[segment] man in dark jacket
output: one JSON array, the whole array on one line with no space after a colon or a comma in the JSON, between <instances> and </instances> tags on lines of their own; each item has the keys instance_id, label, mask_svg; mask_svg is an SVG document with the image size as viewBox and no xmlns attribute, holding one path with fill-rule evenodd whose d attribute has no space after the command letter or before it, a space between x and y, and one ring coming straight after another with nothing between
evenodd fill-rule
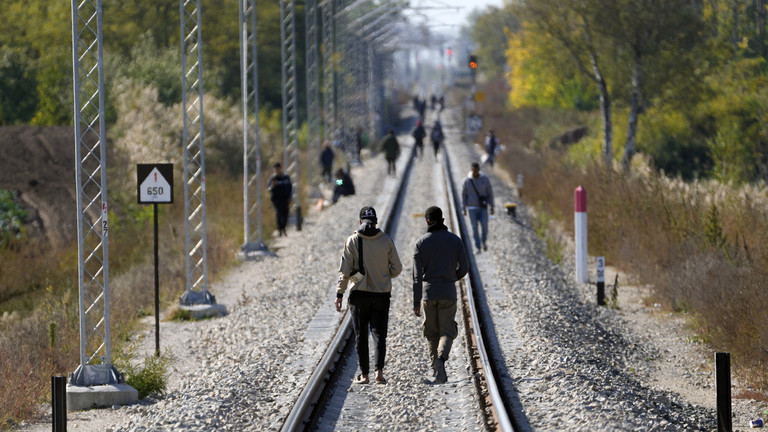
<instances>
[{"instance_id":1,"label":"man in dark jacket","mask_svg":"<svg viewBox=\"0 0 768 432\"><path fill-rule=\"evenodd\" d=\"M326 142L323 150L320 154L320 162L322 169L321 175L325 182L331 182L331 173L335 157L335 153L328 142Z\"/></svg>"},{"instance_id":2,"label":"man in dark jacket","mask_svg":"<svg viewBox=\"0 0 768 432\"><path fill-rule=\"evenodd\" d=\"M415 316L420 316L424 311L423 333L427 340L432 367L435 374L435 383L445 383L447 379L445 367L453 341L458 336L458 328L455 318L457 307L457 294L455 282L465 276L469 268L467 255L461 239L449 231L443 222L442 212L439 207L433 206L426 210L427 233L417 240L413 258L413 304Z\"/></svg>"},{"instance_id":3,"label":"man in dark jacket","mask_svg":"<svg viewBox=\"0 0 768 432\"><path fill-rule=\"evenodd\" d=\"M437 157L442 141L443 143L444 135L441 125L439 121L435 121L435 123L431 131L430 136L433 146L435 158Z\"/></svg>"},{"instance_id":4,"label":"man in dark jacket","mask_svg":"<svg viewBox=\"0 0 768 432\"><path fill-rule=\"evenodd\" d=\"M414 136L416 151L415 151L417 157L423 155L423 141L426 136L426 132L420 120L416 122L416 126L412 134L413 138Z\"/></svg>"},{"instance_id":5,"label":"man in dark jacket","mask_svg":"<svg viewBox=\"0 0 768 432\"><path fill-rule=\"evenodd\" d=\"M400 153L400 146L395 136L394 132L391 128L382 140L380 144L381 151L384 152L387 163L387 175L396 175L396 161Z\"/></svg>"},{"instance_id":6,"label":"man in dark jacket","mask_svg":"<svg viewBox=\"0 0 768 432\"><path fill-rule=\"evenodd\" d=\"M286 174L284 174L280 162L273 165L274 174L267 180L267 187L270 193L270 198L275 208L277 225L280 236L287 235L286 230L290 205L292 197L292 183L290 177Z\"/></svg>"},{"instance_id":7,"label":"man in dark jacket","mask_svg":"<svg viewBox=\"0 0 768 432\"><path fill-rule=\"evenodd\" d=\"M383 372L385 361L388 320L392 284L391 279L397 277L402 272L402 266L393 241L389 235L376 228L377 218L375 208L367 206L361 209L359 217L360 227L346 240L340 264L335 307L337 311L341 312L343 296L351 280L352 285L348 299L356 341L356 347L361 373L356 377L355 382L361 384L369 383L370 362L369 357L368 336L369 328L374 341L375 363L375 381L382 384L386 382Z\"/></svg>"}]
</instances>

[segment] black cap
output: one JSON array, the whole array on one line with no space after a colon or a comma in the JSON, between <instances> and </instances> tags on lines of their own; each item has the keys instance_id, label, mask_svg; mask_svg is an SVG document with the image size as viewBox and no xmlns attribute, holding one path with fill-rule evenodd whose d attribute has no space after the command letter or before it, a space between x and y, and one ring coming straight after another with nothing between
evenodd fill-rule
<instances>
[{"instance_id":1,"label":"black cap","mask_svg":"<svg viewBox=\"0 0 768 432\"><path fill-rule=\"evenodd\" d=\"M376 212L374 208L369 206L366 206L361 209L359 217L360 220L371 220L375 223L377 221L377 217Z\"/></svg>"},{"instance_id":2,"label":"black cap","mask_svg":"<svg viewBox=\"0 0 768 432\"><path fill-rule=\"evenodd\" d=\"M442 211L439 207L435 206L432 206L427 209L425 213L425 217L428 221L433 222L441 222L443 219Z\"/></svg>"}]
</instances>

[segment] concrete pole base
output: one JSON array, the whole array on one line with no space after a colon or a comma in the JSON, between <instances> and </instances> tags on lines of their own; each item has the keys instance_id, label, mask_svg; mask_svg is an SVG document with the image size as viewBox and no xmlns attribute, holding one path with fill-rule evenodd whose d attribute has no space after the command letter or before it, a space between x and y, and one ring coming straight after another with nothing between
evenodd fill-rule
<instances>
[{"instance_id":1,"label":"concrete pole base","mask_svg":"<svg viewBox=\"0 0 768 432\"><path fill-rule=\"evenodd\" d=\"M227 315L227 310L226 306L219 304L198 304L194 305L181 305L180 309L189 313L190 318L197 320L208 318L219 317Z\"/></svg>"},{"instance_id":2,"label":"concrete pole base","mask_svg":"<svg viewBox=\"0 0 768 432\"><path fill-rule=\"evenodd\" d=\"M114 384L91 386L81 386L68 384L66 387L66 405L68 411L72 411L95 408L111 407L115 405L123 405L132 404L138 401L138 391L132 387L126 384Z\"/></svg>"}]
</instances>

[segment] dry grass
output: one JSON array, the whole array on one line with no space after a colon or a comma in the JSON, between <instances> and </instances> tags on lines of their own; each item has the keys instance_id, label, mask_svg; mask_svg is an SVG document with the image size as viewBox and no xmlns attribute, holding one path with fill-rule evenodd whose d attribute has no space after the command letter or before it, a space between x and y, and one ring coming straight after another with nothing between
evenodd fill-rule
<instances>
[{"instance_id":1,"label":"dry grass","mask_svg":"<svg viewBox=\"0 0 768 432\"><path fill-rule=\"evenodd\" d=\"M40 253L22 248L15 251L3 250L0 262L3 286L15 286L19 293L0 305L4 311L15 310L0 319L0 429L35 415L41 402L50 400L50 375L69 375L79 364L79 325L76 258L75 250ZM154 281L152 223L151 211L146 215L129 214L130 208L113 205L118 210L111 220L110 251L110 288L112 299L111 317L113 364L130 355L127 342L140 316L154 313ZM242 202L242 180L213 174L207 188L208 256L209 282L213 281L235 262L234 257L243 241ZM168 308L176 304L185 287L183 190L176 197L176 204L159 206L160 286L162 308ZM264 199L264 233L271 233L275 224L270 202ZM50 344L50 323L55 323L55 342ZM28 269L41 269L31 273Z\"/></svg>"},{"instance_id":2,"label":"dry grass","mask_svg":"<svg viewBox=\"0 0 768 432\"><path fill-rule=\"evenodd\" d=\"M731 352L735 372L763 392L768 391L768 322L764 318L768 303L764 282L768 277L768 199L763 184L737 188L712 182L687 183L642 170L627 174L605 169L598 161L586 167L576 167L568 163L564 154L549 150L533 152L531 148L539 124L561 125L561 131L576 126L556 115L543 116L530 110L485 117L507 146L498 161L513 175L524 174L523 200L550 215L561 215L560 224L569 232L573 232L573 190L581 184L588 194L589 254L605 256L609 263L635 275L639 282L653 287L655 299L669 309L690 314L692 323L714 351Z\"/></svg>"}]
</instances>

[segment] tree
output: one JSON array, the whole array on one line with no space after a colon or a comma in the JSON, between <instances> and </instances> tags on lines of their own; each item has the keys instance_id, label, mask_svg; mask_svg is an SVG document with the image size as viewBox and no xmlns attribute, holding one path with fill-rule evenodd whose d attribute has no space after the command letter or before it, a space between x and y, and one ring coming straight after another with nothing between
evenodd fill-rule
<instances>
[{"instance_id":1,"label":"tree","mask_svg":"<svg viewBox=\"0 0 768 432\"><path fill-rule=\"evenodd\" d=\"M599 93L601 115L603 130L603 155L606 166L610 167L612 163L613 134L611 96L603 64L603 53L611 53L611 47L598 31L600 23L595 11L602 6L600 0L532 0L519 5L518 14L532 24L534 31L540 31L552 38L571 56L576 68L594 83Z\"/></svg>"},{"instance_id":2,"label":"tree","mask_svg":"<svg viewBox=\"0 0 768 432\"><path fill-rule=\"evenodd\" d=\"M7 48L0 47L0 125L22 124L27 122L34 116L38 106L38 98L36 93L30 93L27 89L34 89L38 86L30 62L24 56L17 52Z\"/></svg>"},{"instance_id":3,"label":"tree","mask_svg":"<svg viewBox=\"0 0 768 432\"><path fill-rule=\"evenodd\" d=\"M597 18L600 24L597 29L615 49L626 54L626 64L630 64L630 71L622 73L619 77L619 81L628 82L621 75L629 77L630 86L628 123L624 154L622 161L624 169L628 170L630 162L635 152L638 118L644 112L646 100L660 87L650 88L644 82L646 73L660 75L667 78L681 63L664 62L665 54L678 52L681 58L696 47L701 40L697 35L701 34L701 17L689 0L618 0L604 2L598 10ZM622 71L618 62L615 69Z\"/></svg>"}]
</instances>

